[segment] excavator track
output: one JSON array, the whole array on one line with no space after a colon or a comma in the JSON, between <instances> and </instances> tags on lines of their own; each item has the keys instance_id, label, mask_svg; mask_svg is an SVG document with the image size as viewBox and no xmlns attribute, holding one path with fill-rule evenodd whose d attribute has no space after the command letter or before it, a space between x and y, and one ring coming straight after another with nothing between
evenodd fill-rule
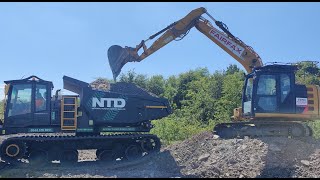
<instances>
[{"instance_id":1,"label":"excavator track","mask_svg":"<svg viewBox=\"0 0 320 180\"><path fill-rule=\"evenodd\" d=\"M96 156L99 161L108 162L122 161L129 162L135 161L141 159L141 158L160 151L161 145L160 140L156 135L135 133L133 134L123 134L101 135L83 136L63 135L53 135L55 136L41 135L25 136L11 137L4 140L0 146L0 151L1 159L7 163L14 165L21 164L21 163L26 164L24 160L28 160L29 164L34 165L43 165L55 161L59 161L63 164L70 164L78 162L78 150L96 149Z\"/></svg>"},{"instance_id":2,"label":"excavator track","mask_svg":"<svg viewBox=\"0 0 320 180\"><path fill-rule=\"evenodd\" d=\"M290 122L280 121L282 122L276 121L253 121L249 122L241 122L223 123L219 124L214 127L213 133L217 135L221 138L226 138L224 139L233 138L242 138L246 136L251 137L286 137L295 138L312 136L312 132L311 128L302 122Z\"/></svg>"}]
</instances>

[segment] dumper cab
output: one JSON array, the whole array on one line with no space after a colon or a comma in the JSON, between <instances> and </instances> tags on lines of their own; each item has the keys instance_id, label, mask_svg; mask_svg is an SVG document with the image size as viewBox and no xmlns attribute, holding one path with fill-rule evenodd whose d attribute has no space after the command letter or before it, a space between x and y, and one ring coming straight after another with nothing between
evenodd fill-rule
<instances>
[{"instance_id":1,"label":"dumper cab","mask_svg":"<svg viewBox=\"0 0 320 180\"><path fill-rule=\"evenodd\" d=\"M3 124L3 129L11 129L8 131L15 131L19 129L23 131L28 129L24 129L24 128L36 126L39 127L43 126L47 126L51 124L51 92L54 86L53 86L52 82L43 80L35 76L31 76L24 79L18 80L4 81L6 86L5 91L4 119Z\"/></svg>"}]
</instances>

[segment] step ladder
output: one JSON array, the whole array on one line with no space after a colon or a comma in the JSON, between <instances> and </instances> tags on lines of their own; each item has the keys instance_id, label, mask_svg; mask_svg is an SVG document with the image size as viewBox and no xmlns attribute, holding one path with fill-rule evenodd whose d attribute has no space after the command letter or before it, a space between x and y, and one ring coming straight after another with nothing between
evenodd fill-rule
<instances>
[{"instance_id":1,"label":"step ladder","mask_svg":"<svg viewBox=\"0 0 320 180\"><path fill-rule=\"evenodd\" d=\"M77 102L78 96L63 96L61 102L61 130L76 130L77 126L77 109L78 105Z\"/></svg>"}]
</instances>

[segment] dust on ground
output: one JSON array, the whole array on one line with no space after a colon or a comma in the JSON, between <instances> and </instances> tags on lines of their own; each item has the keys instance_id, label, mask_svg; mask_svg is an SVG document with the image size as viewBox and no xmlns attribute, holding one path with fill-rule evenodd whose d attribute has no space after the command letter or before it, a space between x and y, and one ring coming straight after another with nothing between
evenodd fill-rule
<instances>
[{"instance_id":1,"label":"dust on ground","mask_svg":"<svg viewBox=\"0 0 320 180\"><path fill-rule=\"evenodd\" d=\"M0 170L0 177L69 177L73 178L80 177L87 177L98 178L105 177L112 178L125 177L142 178L175 177L198 177L202 178L217 177L234 177L239 178L270 177L274 178L297 177L320 177L320 141L311 138L295 139L276 137L233 139L221 139L217 138L210 132L203 132L184 141L162 148L158 154L143 158L139 161L127 162L107 163L96 161L95 150L83 150L79 151L79 162L75 165L71 166L54 163L45 166L37 167L30 167L25 165L14 167L7 166Z\"/></svg>"}]
</instances>

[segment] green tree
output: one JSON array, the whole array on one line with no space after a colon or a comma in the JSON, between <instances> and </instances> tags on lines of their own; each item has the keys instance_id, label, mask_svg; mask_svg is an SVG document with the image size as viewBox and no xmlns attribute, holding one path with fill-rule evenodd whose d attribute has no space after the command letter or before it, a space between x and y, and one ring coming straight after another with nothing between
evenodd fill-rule
<instances>
[{"instance_id":1,"label":"green tree","mask_svg":"<svg viewBox=\"0 0 320 180\"><path fill-rule=\"evenodd\" d=\"M226 72L227 76L229 74L233 74L240 71L240 69L236 66L238 65L230 64L227 68Z\"/></svg>"},{"instance_id":2,"label":"green tree","mask_svg":"<svg viewBox=\"0 0 320 180\"><path fill-rule=\"evenodd\" d=\"M210 84L209 77L203 77L201 78L193 81L188 84L188 88L186 96L186 100L183 102L183 106L182 108L185 113L185 116L190 117L188 118L192 121L199 121L206 124L208 123L210 119L214 119L215 104L215 100L212 96L212 92L210 90Z\"/></svg>"},{"instance_id":3,"label":"green tree","mask_svg":"<svg viewBox=\"0 0 320 180\"><path fill-rule=\"evenodd\" d=\"M154 75L156 76L152 76L147 82L147 87L146 89L152 93L159 96L162 96L164 92L165 85L165 81L162 75Z\"/></svg>"},{"instance_id":4,"label":"green tree","mask_svg":"<svg viewBox=\"0 0 320 180\"><path fill-rule=\"evenodd\" d=\"M3 119L4 117L4 99L0 101L0 119Z\"/></svg>"},{"instance_id":5,"label":"green tree","mask_svg":"<svg viewBox=\"0 0 320 180\"><path fill-rule=\"evenodd\" d=\"M133 83L137 85L142 88L146 89L147 85L147 83L148 79L146 75L138 74L133 70L130 70L126 73L121 73L119 78L119 82L122 82Z\"/></svg>"},{"instance_id":6,"label":"green tree","mask_svg":"<svg viewBox=\"0 0 320 180\"><path fill-rule=\"evenodd\" d=\"M126 73L121 73L119 79L120 82L123 82L134 83L135 78L136 76L136 74L134 70L130 70Z\"/></svg>"},{"instance_id":7,"label":"green tree","mask_svg":"<svg viewBox=\"0 0 320 180\"><path fill-rule=\"evenodd\" d=\"M195 70L191 70L185 73L180 74L178 80L178 84L177 93L175 97L174 98L174 102L177 106L177 108L181 108L183 101L186 100L186 97L188 86L189 83L195 80L198 80L202 78L200 77L207 77L209 76L209 72L207 68L198 68Z\"/></svg>"},{"instance_id":8,"label":"green tree","mask_svg":"<svg viewBox=\"0 0 320 180\"><path fill-rule=\"evenodd\" d=\"M218 100L217 104L216 119L217 120L221 122L225 122L230 121L230 117L233 113L233 109L238 107L241 105L242 89L243 83L244 81L243 72L239 71L239 72L232 74L226 75L225 79L224 77L222 92L222 97Z\"/></svg>"},{"instance_id":9,"label":"green tree","mask_svg":"<svg viewBox=\"0 0 320 180\"><path fill-rule=\"evenodd\" d=\"M166 80L165 81L164 88L163 97L167 98L172 108L175 109L177 108L177 106L174 102L174 99L178 92L178 80L175 76L171 76Z\"/></svg>"},{"instance_id":10,"label":"green tree","mask_svg":"<svg viewBox=\"0 0 320 180\"><path fill-rule=\"evenodd\" d=\"M298 63L298 69L296 73L296 82L302 84L311 84L320 85L320 80L319 78L320 74L320 70L316 62L312 61L302 61Z\"/></svg>"}]
</instances>

